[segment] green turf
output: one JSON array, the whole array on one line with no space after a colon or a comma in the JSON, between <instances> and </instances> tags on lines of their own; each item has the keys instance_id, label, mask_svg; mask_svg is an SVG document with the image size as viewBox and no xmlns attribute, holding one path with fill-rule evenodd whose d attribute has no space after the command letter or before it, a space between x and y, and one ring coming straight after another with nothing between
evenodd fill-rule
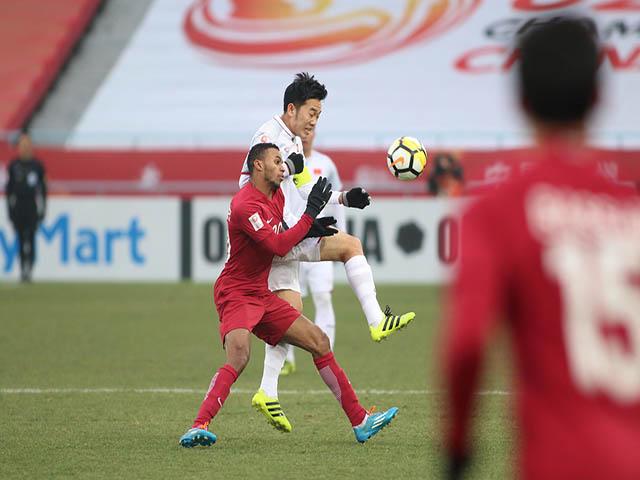
<instances>
[{"instance_id":1,"label":"green turf","mask_svg":"<svg viewBox=\"0 0 640 480\"><path fill-rule=\"evenodd\" d=\"M212 448L182 449L176 442L193 419L212 374L223 360L209 285L65 284L0 285L0 473L0 478L222 478L226 479L281 478L438 478L443 465L439 449L444 400L439 394L415 394L415 390L437 391L437 341L439 321L439 290L429 286L391 286L379 288L379 299L399 310L416 310L417 318L411 327L380 345L370 341L365 321L350 289L339 286L334 294L337 317L337 358L349 376L364 405L398 406L401 412L391 426L365 445L356 444L350 426L332 395L318 392L326 389L307 354L298 352L298 372L280 381L282 403L295 429L288 435L273 430L250 406L251 392L259 386L264 344L254 341L252 361L234 387L241 391L231 395L212 427L220 440ZM476 460L468 478L504 479L509 471L508 459L512 452L506 396L483 395L481 407L476 416ZM485 388L504 389L508 383L502 369L490 369ZM155 388L198 389L190 393L152 393L134 390ZM114 389L110 392L61 391L57 389ZM8 389L40 389L38 393L16 393ZM381 393L374 390L398 390L394 393Z\"/></svg>"}]
</instances>

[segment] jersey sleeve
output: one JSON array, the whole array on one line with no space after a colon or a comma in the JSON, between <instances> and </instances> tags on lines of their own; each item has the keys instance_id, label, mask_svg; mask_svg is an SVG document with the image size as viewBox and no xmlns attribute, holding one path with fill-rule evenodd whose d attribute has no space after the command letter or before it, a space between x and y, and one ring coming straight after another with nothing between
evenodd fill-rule
<instances>
[{"instance_id":1,"label":"jersey sleeve","mask_svg":"<svg viewBox=\"0 0 640 480\"><path fill-rule=\"evenodd\" d=\"M447 404L450 409L450 423L446 436L449 451L458 454L464 454L467 450L468 428L473 406L473 397L482 363L484 350L487 339L496 321L505 289L506 272L504 254L494 233L496 222L482 205L475 205L463 216L459 266L450 295L448 316L444 332L444 377L448 394Z\"/></svg>"},{"instance_id":2,"label":"jersey sleeve","mask_svg":"<svg viewBox=\"0 0 640 480\"><path fill-rule=\"evenodd\" d=\"M235 225L256 242L260 242L272 232L271 226L266 222L272 217L269 213L265 211L264 207L258 202L248 201L250 202L244 202L238 205L234 205L231 212L231 222Z\"/></svg>"},{"instance_id":3,"label":"jersey sleeve","mask_svg":"<svg viewBox=\"0 0 640 480\"><path fill-rule=\"evenodd\" d=\"M298 243L306 236L313 222L313 218L305 213L298 222L287 230L283 232L276 234L268 221L273 218L271 213L266 211L258 202L247 202L232 211L232 221L240 227L242 231L257 243L259 243L268 251L273 255L284 256Z\"/></svg>"},{"instance_id":4,"label":"jersey sleeve","mask_svg":"<svg viewBox=\"0 0 640 480\"><path fill-rule=\"evenodd\" d=\"M338 191L342 191L343 187L342 182L335 164L329 157L327 157L328 163L330 168L329 169L328 179L332 184L333 190Z\"/></svg>"}]
</instances>

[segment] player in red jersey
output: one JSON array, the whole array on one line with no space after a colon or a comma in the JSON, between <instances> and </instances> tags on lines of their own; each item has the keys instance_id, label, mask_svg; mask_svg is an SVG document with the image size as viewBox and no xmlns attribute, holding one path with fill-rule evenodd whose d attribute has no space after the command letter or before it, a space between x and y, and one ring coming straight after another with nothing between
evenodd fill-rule
<instances>
[{"instance_id":1,"label":"player in red jersey","mask_svg":"<svg viewBox=\"0 0 640 480\"><path fill-rule=\"evenodd\" d=\"M640 479L640 200L632 193L602 177L584 146L587 121L598 94L598 45L587 22L566 18L541 25L520 41L519 92L527 116L531 121L539 148L531 158L537 162L529 171L476 202L463 217L460 264L452 292L450 317L445 329L445 375L451 411L446 435L449 458L449 478L460 478L471 451L468 439L474 393L482 361L483 349L499 318L505 319L514 346L515 372L514 398L518 429L518 476L526 480Z\"/></svg>"},{"instance_id":2,"label":"player in red jersey","mask_svg":"<svg viewBox=\"0 0 640 480\"><path fill-rule=\"evenodd\" d=\"M222 272L214 285L214 300L220 319L220 333L228 361L214 375L193 425L180 439L180 444L185 447L215 444L216 436L206 428L220 409L229 394L232 385L248 363L250 352L250 333L254 334L270 345L275 345L282 341L295 345L311 353L320 375L337 399L351 423L357 440L362 443L377 433L393 419L398 409L394 407L384 412L370 414L361 406L347 377L336 361L331 351L328 337L315 325L284 300L278 297L268 289L268 277L273 257L285 255L317 226L315 219L331 197L331 185L321 177L310 191L305 212L297 223L283 232L284 195L279 185L284 178L284 164L277 145L269 143L260 143L251 148L247 159L251 180L232 199L228 218L229 242L229 256ZM325 233L325 226L320 226L316 232Z\"/></svg>"}]
</instances>

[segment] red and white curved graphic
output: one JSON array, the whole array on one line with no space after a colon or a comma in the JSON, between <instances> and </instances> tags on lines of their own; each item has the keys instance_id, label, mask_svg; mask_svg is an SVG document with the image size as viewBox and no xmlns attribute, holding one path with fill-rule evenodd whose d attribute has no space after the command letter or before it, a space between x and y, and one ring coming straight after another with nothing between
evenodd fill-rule
<instances>
[{"instance_id":1,"label":"red and white curved graphic","mask_svg":"<svg viewBox=\"0 0 640 480\"><path fill-rule=\"evenodd\" d=\"M352 2L342 2L335 0L195 0L186 13L183 24L184 32L191 44L202 49L222 63L251 67L285 68L305 66L324 66L367 61L439 35L467 18L480 4L482 0L412 0Z\"/></svg>"}]
</instances>

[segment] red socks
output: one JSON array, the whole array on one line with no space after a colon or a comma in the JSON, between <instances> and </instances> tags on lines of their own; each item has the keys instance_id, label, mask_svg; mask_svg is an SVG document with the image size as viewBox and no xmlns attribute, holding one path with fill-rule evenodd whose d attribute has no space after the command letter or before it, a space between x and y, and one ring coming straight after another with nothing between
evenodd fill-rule
<instances>
[{"instance_id":1,"label":"red socks","mask_svg":"<svg viewBox=\"0 0 640 480\"><path fill-rule=\"evenodd\" d=\"M238 374L231 365L225 363L216 373L212 379L208 390L198 412L197 416L191 428L206 428L211 420L218 412L221 408L229 394L232 385L238 377Z\"/></svg>"},{"instance_id":2,"label":"red socks","mask_svg":"<svg viewBox=\"0 0 640 480\"><path fill-rule=\"evenodd\" d=\"M364 419L367 411L361 406L354 390L346 375L336 361L332 352L313 360L323 380L332 392L342 407L353 427L359 425Z\"/></svg>"}]
</instances>

